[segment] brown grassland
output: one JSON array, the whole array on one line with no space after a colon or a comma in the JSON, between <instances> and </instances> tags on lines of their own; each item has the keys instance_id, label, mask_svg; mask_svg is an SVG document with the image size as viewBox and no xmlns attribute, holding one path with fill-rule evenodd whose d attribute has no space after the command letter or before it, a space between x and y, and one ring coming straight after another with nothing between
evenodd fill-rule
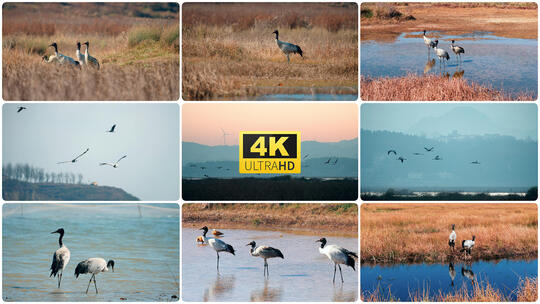
<instances>
[{"instance_id":1,"label":"brown grassland","mask_svg":"<svg viewBox=\"0 0 540 304\"><path fill-rule=\"evenodd\" d=\"M179 100L179 6L175 3L4 3L3 8L2 50L3 98L7 100ZM85 68L79 69L43 63L42 56L54 54L54 49L47 46L57 41L59 53L75 58L76 41L90 41L89 53L100 61L101 69L97 70ZM80 50L84 52L85 46Z\"/></svg>"},{"instance_id":2,"label":"brown grassland","mask_svg":"<svg viewBox=\"0 0 540 304\"><path fill-rule=\"evenodd\" d=\"M257 95L268 90L273 91L290 88L302 88L310 90L325 90L331 93L344 90L350 94L357 94L358 78L358 6L354 3L185 3L183 7L182 26L182 95L184 100L198 100ZM304 60L298 54L291 54L291 61L289 65L285 56L277 46L272 31L279 30L280 40L299 45L304 53Z\"/></svg>"},{"instance_id":3,"label":"brown grassland","mask_svg":"<svg viewBox=\"0 0 540 304\"><path fill-rule=\"evenodd\" d=\"M312 203L218 203L197 203L193 204L182 204L182 226L200 228L205 225L213 227L228 228L256 229L271 229L299 233L357 237L358 233L358 206L354 203L326 203L322 204Z\"/></svg>"},{"instance_id":4,"label":"brown grassland","mask_svg":"<svg viewBox=\"0 0 540 304\"><path fill-rule=\"evenodd\" d=\"M510 100L525 101L531 101L535 99L531 94L522 93L517 96L511 96L500 90L483 86L459 77L448 77L432 75L419 75L412 74L402 77L389 77L371 78L361 77L361 99L364 101L389 101L404 100L427 101L506 101Z\"/></svg>"},{"instance_id":5,"label":"brown grassland","mask_svg":"<svg viewBox=\"0 0 540 304\"><path fill-rule=\"evenodd\" d=\"M512 203L500 204L482 204L478 203L460 204L397 204L393 203L373 204L369 203L361 205L361 263L408 263L412 262L443 263L451 258L460 259L464 258L458 250L452 254L448 245L448 239L452 224L456 224L456 249L460 249L462 240L471 239L475 234L476 240L470 260L484 260L504 258L537 258L538 254L537 224L538 220L537 205Z\"/></svg>"}]
</instances>

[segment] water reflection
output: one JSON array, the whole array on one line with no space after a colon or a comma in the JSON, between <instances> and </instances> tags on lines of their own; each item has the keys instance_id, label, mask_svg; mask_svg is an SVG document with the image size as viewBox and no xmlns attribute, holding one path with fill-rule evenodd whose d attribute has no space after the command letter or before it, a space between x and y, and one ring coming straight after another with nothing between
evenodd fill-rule
<instances>
[{"instance_id":1,"label":"water reflection","mask_svg":"<svg viewBox=\"0 0 540 304\"><path fill-rule=\"evenodd\" d=\"M264 301L277 302L281 301L282 292L282 288L272 288L268 286L269 279L265 279L264 285L262 289L252 291L250 298L251 302L262 302Z\"/></svg>"},{"instance_id":2,"label":"water reflection","mask_svg":"<svg viewBox=\"0 0 540 304\"><path fill-rule=\"evenodd\" d=\"M341 286L334 288L333 293L332 301L335 302L355 302L357 299L357 294L355 291L347 290L343 290L343 285L339 285Z\"/></svg>"},{"instance_id":3,"label":"water reflection","mask_svg":"<svg viewBox=\"0 0 540 304\"><path fill-rule=\"evenodd\" d=\"M426 74L432 69L436 62L435 59L432 59L427 61L424 67L424 74Z\"/></svg>"},{"instance_id":4,"label":"water reflection","mask_svg":"<svg viewBox=\"0 0 540 304\"><path fill-rule=\"evenodd\" d=\"M235 275L223 275L223 276L218 273L215 279L209 287L205 289L203 296L203 301L206 302L212 301L210 302L219 301L220 297L232 291L234 287L235 279Z\"/></svg>"},{"instance_id":5,"label":"water reflection","mask_svg":"<svg viewBox=\"0 0 540 304\"><path fill-rule=\"evenodd\" d=\"M455 71L452 77L455 78L462 78L464 74L464 70L463 69L461 70L456 69L456 73Z\"/></svg>"},{"instance_id":6,"label":"water reflection","mask_svg":"<svg viewBox=\"0 0 540 304\"><path fill-rule=\"evenodd\" d=\"M455 268L453 263L452 260L449 264L449 275L451 279L451 286L454 286L454 281L456 274Z\"/></svg>"},{"instance_id":7,"label":"water reflection","mask_svg":"<svg viewBox=\"0 0 540 304\"><path fill-rule=\"evenodd\" d=\"M474 284L474 273L472 270L471 265L465 264L466 265L462 266L461 271L462 276L466 277L467 278L471 281L471 284Z\"/></svg>"}]
</instances>

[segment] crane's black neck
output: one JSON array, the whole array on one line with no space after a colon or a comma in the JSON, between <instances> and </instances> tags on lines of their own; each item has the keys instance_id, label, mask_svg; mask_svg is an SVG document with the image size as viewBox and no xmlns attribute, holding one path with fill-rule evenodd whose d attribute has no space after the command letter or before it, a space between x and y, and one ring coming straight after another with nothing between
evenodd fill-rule
<instances>
[{"instance_id":1,"label":"crane's black neck","mask_svg":"<svg viewBox=\"0 0 540 304\"><path fill-rule=\"evenodd\" d=\"M321 242L321 248L320 246L321 249L325 247L327 241L325 240L327 239L322 239Z\"/></svg>"},{"instance_id":2,"label":"crane's black neck","mask_svg":"<svg viewBox=\"0 0 540 304\"><path fill-rule=\"evenodd\" d=\"M64 234L63 230L62 232L60 232L59 242L59 246L62 247L63 245L62 239L63 239Z\"/></svg>"},{"instance_id":3,"label":"crane's black neck","mask_svg":"<svg viewBox=\"0 0 540 304\"><path fill-rule=\"evenodd\" d=\"M208 229L203 229L203 237L206 237L206 235L208 231Z\"/></svg>"},{"instance_id":4,"label":"crane's black neck","mask_svg":"<svg viewBox=\"0 0 540 304\"><path fill-rule=\"evenodd\" d=\"M278 37L279 33L278 32L274 32L275 36L276 36L275 39L278 40L280 39Z\"/></svg>"}]
</instances>

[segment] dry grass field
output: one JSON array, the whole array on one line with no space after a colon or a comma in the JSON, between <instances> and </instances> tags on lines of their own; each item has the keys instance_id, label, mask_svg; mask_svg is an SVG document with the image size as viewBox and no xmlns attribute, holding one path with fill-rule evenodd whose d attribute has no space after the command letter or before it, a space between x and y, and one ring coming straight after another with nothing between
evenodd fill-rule
<instances>
[{"instance_id":1,"label":"dry grass field","mask_svg":"<svg viewBox=\"0 0 540 304\"><path fill-rule=\"evenodd\" d=\"M2 56L3 66L2 75L4 100L179 100L179 8L177 3L4 3L3 8ZM57 42L59 53L75 58L76 41L90 41L89 53L100 61L101 69L76 69L65 66L59 66L42 62L42 56L54 54L54 49L48 46L53 42ZM85 46L80 50L84 52Z\"/></svg>"},{"instance_id":2,"label":"dry grass field","mask_svg":"<svg viewBox=\"0 0 540 304\"><path fill-rule=\"evenodd\" d=\"M251 203L243 204L236 203L216 204L196 203L198 204L183 204L182 209L182 226L200 228L202 224L226 228L261 229L276 229L280 227L286 230L294 230L300 233L318 231L327 235L332 235L358 237L358 206L353 203L340 204L336 203L313 204L309 203L261 203L255 204Z\"/></svg>"},{"instance_id":3,"label":"dry grass field","mask_svg":"<svg viewBox=\"0 0 540 304\"><path fill-rule=\"evenodd\" d=\"M536 204L520 204L516 203L498 204L436 204L395 204L361 204L361 263L368 263L446 262L451 255L458 260L463 257L458 253L451 253L448 243L448 238L451 231L451 225L455 223L457 236L456 248L461 248L461 241L469 239L476 235L476 243L472 252L472 260L504 258L536 258L538 254L538 247L537 228L538 216Z\"/></svg>"},{"instance_id":4,"label":"dry grass field","mask_svg":"<svg viewBox=\"0 0 540 304\"><path fill-rule=\"evenodd\" d=\"M185 3L183 7L182 26L182 95L185 100L215 99L234 96L250 96L260 94L262 89L285 88L290 87L335 90L335 88L349 87L357 95L358 69L358 6L354 3ZM272 32L279 29L280 40L299 45L304 53L304 60L297 54L291 55L291 61L288 65L285 55L278 48Z\"/></svg>"}]
</instances>

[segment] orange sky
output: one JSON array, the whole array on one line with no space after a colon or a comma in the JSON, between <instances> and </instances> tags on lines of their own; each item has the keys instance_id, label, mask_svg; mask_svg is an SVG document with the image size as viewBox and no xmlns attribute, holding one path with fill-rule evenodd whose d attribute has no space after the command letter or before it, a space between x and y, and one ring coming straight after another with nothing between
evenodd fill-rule
<instances>
[{"instance_id":1,"label":"orange sky","mask_svg":"<svg viewBox=\"0 0 540 304\"><path fill-rule=\"evenodd\" d=\"M358 137L358 108L356 104L342 103L306 103L300 102L298 103L210 103L184 104L182 108L182 140L188 142L194 142L207 145L223 145L223 136L220 127L232 135L227 136L227 145L238 145L238 135L240 131L300 131L302 141L313 140L321 142L334 142Z\"/></svg>"}]
</instances>

